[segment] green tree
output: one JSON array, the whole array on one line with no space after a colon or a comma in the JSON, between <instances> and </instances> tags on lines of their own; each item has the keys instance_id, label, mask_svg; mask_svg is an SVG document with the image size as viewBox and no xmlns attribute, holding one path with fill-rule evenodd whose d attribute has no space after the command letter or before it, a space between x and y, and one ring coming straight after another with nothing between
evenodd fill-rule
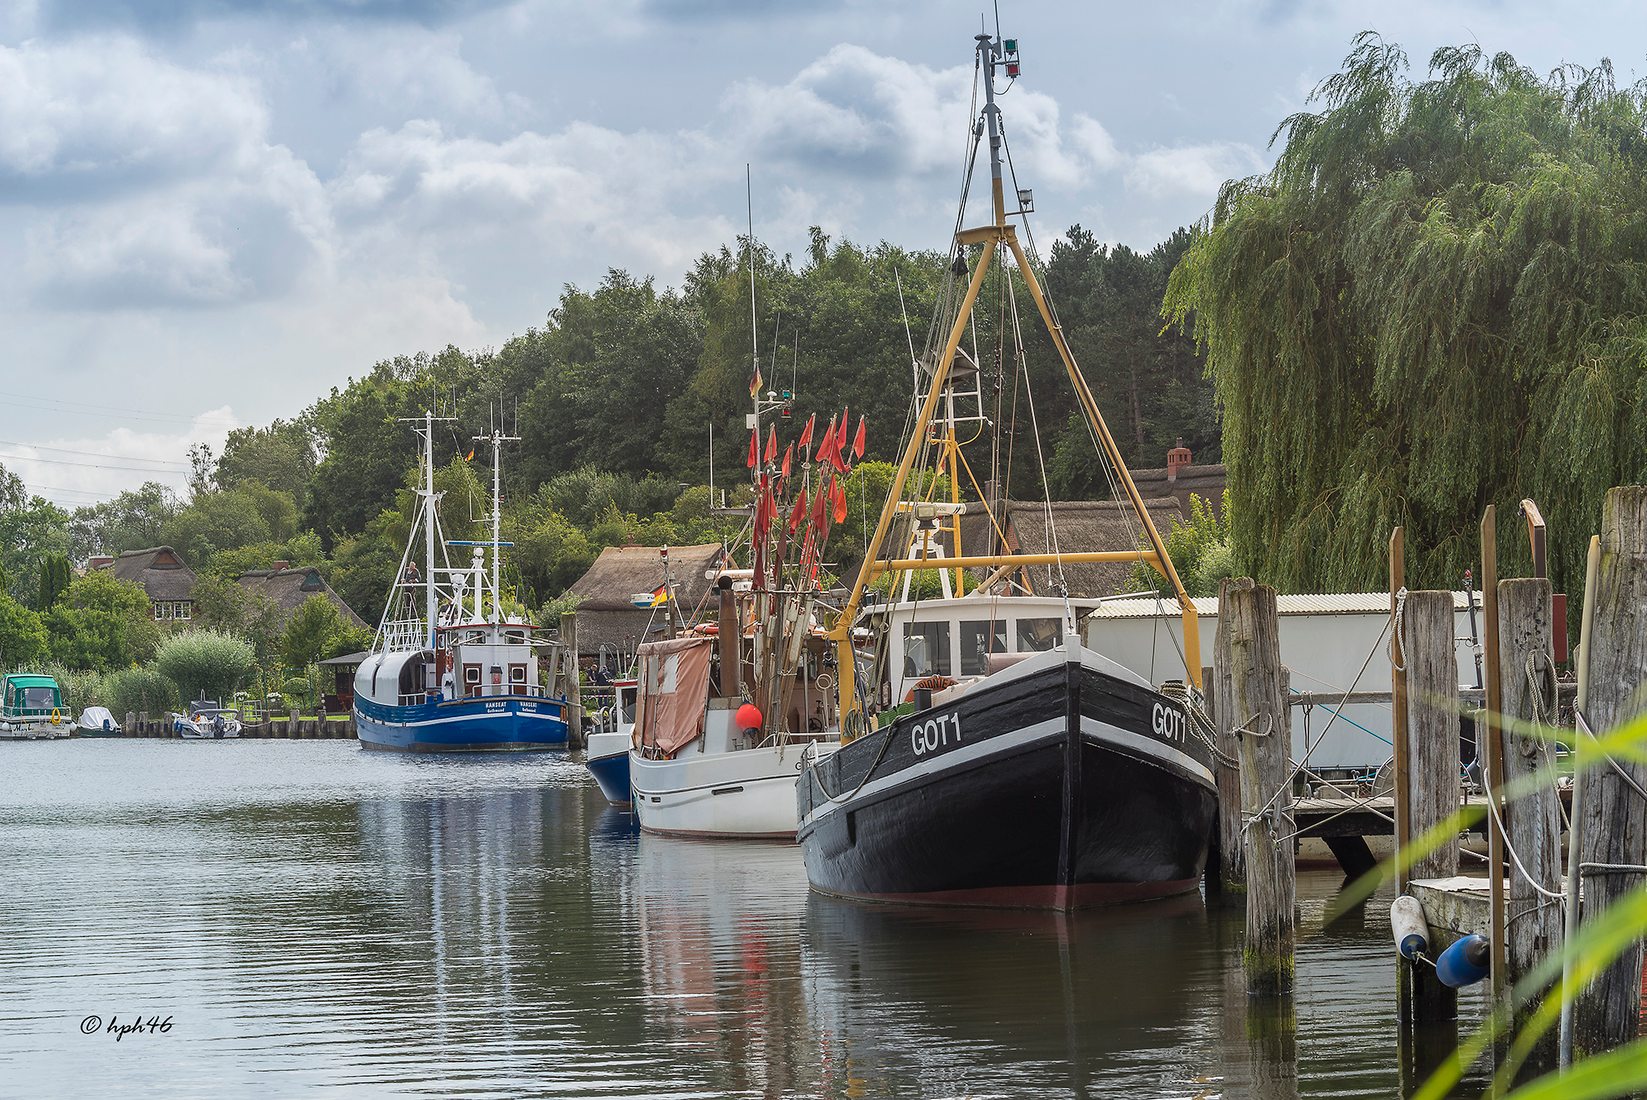
<instances>
[{"instance_id":1,"label":"green tree","mask_svg":"<svg viewBox=\"0 0 1647 1100\"><path fill-rule=\"evenodd\" d=\"M304 508L304 519L331 546L338 538L362 533L369 521L393 504L396 491L402 486L406 470L415 464L417 457L416 437L408 425L396 422L398 417L411 414L407 389L389 364L380 364L371 374L318 403L311 412L320 430L323 454L309 482Z\"/></svg>"},{"instance_id":2,"label":"green tree","mask_svg":"<svg viewBox=\"0 0 1647 1100\"><path fill-rule=\"evenodd\" d=\"M50 609L68 588L72 577L72 571L67 554L51 553L43 556L40 569L40 587L38 608L43 611Z\"/></svg>"},{"instance_id":3,"label":"green tree","mask_svg":"<svg viewBox=\"0 0 1647 1100\"><path fill-rule=\"evenodd\" d=\"M1486 503L1508 514L1523 496L1539 500L1549 523L1552 579L1569 593L1581 588L1585 537L1596 526L1605 487L1647 477L1647 392L1641 366L1647 339L1647 178L1640 152L1647 107L1641 88L1617 89L1610 66L1566 67L1544 79L1505 54L1488 57L1478 45L1437 50L1427 80L1412 82L1403 51L1370 33L1359 36L1343 70L1318 86L1310 107L1281 124L1283 147L1273 171L1225 185L1212 215L1171 276L1164 314L1194 330L1222 401L1237 567L1285 589L1359 589L1383 584L1385 548L1391 527L1405 525L1409 585L1450 588L1474 559L1477 523ZM1527 552L1514 524L1500 522L1501 550L1511 567L1525 566Z\"/></svg>"},{"instance_id":4,"label":"green tree","mask_svg":"<svg viewBox=\"0 0 1647 1100\"><path fill-rule=\"evenodd\" d=\"M269 426L237 428L229 433L215 469L213 480L219 489L231 489L249 482L256 482L271 489L286 493L295 500L301 499L316 466L312 428L302 420L275 419Z\"/></svg>"},{"instance_id":5,"label":"green tree","mask_svg":"<svg viewBox=\"0 0 1647 1100\"><path fill-rule=\"evenodd\" d=\"M14 670L26 668L44 658L47 652L49 638L41 616L4 593L0 593L0 666Z\"/></svg>"},{"instance_id":6,"label":"green tree","mask_svg":"<svg viewBox=\"0 0 1647 1100\"><path fill-rule=\"evenodd\" d=\"M69 551L68 515L64 510L40 497L34 497L21 507L0 511L0 567L10 579L10 592L17 600L36 600L42 591L41 574L45 561L55 555L64 555Z\"/></svg>"},{"instance_id":7,"label":"green tree","mask_svg":"<svg viewBox=\"0 0 1647 1100\"><path fill-rule=\"evenodd\" d=\"M70 521L70 557L82 562L91 556L102 554L116 556L125 551L161 545L163 528L182 509L174 494L167 486L151 481L137 489L122 492L112 500L76 509Z\"/></svg>"},{"instance_id":8,"label":"green tree","mask_svg":"<svg viewBox=\"0 0 1647 1100\"><path fill-rule=\"evenodd\" d=\"M101 690L104 703L122 723L128 713L157 715L181 706L181 692L175 683L162 673L152 668L128 668L111 672L102 680Z\"/></svg>"},{"instance_id":9,"label":"green tree","mask_svg":"<svg viewBox=\"0 0 1647 1100\"><path fill-rule=\"evenodd\" d=\"M219 575L201 575L193 592L193 626L213 630L239 637L251 644L260 666L274 657L282 629L280 608L269 597L250 590L233 580Z\"/></svg>"},{"instance_id":10,"label":"green tree","mask_svg":"<svg viewBox=\"0 0 1647 1100\"><path fill-rule=\"evenodd\" d=\"M214 630L191 630L166 637L155 654L154 668L177 686L186 701L200 698L227 700L252 672L256 664L255 652L244 640Z\"/></svg>"},{"instance_id":11,"label":"green tree","mask_svg":"<svg viewBox=\"0 0 1647 1100\"><path fill-rule=\"evenodd\" d=\"M302 670L320 661L364 648L370 644L370 635L347 621L332 601L323 595L309 596L293 613L282 634L279 649L284 666L289 669Z\"/></svg>"}]
</instances>

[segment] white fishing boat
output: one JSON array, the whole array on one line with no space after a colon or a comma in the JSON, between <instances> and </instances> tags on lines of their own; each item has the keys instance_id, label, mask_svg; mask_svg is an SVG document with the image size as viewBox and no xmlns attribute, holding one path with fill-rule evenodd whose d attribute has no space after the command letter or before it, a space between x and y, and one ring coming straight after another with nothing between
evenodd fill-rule
<instances>
[{"instance_id":1,"label":"white fishing boat","mask_svg":"<svg viewBox=\"0 0 1647 1100\"><path fill-rule=\"evenodd\" d=\"M20 672L8 674L0 684L0 740L30 740L68 738L72 731L72 717L64 708L60 686L51 675Z\"/></svg>"}]
</instances>

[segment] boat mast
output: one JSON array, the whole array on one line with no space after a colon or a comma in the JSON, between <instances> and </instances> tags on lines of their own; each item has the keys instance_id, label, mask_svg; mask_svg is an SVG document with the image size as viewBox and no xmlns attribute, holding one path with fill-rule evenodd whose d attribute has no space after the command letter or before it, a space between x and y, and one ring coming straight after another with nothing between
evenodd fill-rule
<instances>
[{"instance_id":1,"label":"boat mast","mask_svg":"<svg viewBox=\"0 0 1647 1100\"><path fill-rule=\"evenodd\" d=\"M950 378L954 361L991 262L1008 249L1064 366L1088 422L1142 526L1150 544L1149 550L1101 551L1041 554L1010 553L956 557L943 564L954 569L1052 564L1146 562L1169 580L1180 603L1187 679L1199 689L1201 677L1197 615L1171 561L1165 543L1150 516L1045 297L1013 226L1007 225L1001 152L1004 142L994 84L994 67L1005 64L1009 78L1018 76L1017 41L979 33L975 47L985 83L984 123L988 137L991 175L992 223L958 230L955 239L955 274L968 274L968 284L935 363L930 388L923 399L854 584L829 635L837 650L837 680L843 736L849 740L865 732L866 716L857 683L856 657L851 634L867 585L879 574L932 567L924 558L881 560L879 556L906 484ZM977 260L967 272L967 248L982 245ZM1018 194L1023 214L1029 211L1027 192Z\"/></svg>"},{"instance_id":2,"label":"boat mast","mask_svg":"<svg viewBox=\"0 0 1647 1100\"><path fill-rule=\"evenodd\" d=\"M426 647L432 650L435 645L437 626L437 595L435 579L435 558L436 550L434 470L433 463L433 430L434 416L432 410L426 410L424 421L424 465L425 539L426 566L424 574L426 621Z\"/></svg>"},{"instance_id":3,"label":"boat mast","mask_svg":"<svg viewBox=\"0 0 1647 1100\"><path fill-rule=\"evenodd\" d=\"M519 437L504 435L502 431L500 406L498 422L493 428L489 437L474 436L475 442L490 441L492 449L492 471L493 475L491 521L491 556L492 621L497 624L504 621L501 603L501 584L500 573L501 551L504 544L501 539L501 445L505 442L519 441Z\"/></svg>"}]
</instances>

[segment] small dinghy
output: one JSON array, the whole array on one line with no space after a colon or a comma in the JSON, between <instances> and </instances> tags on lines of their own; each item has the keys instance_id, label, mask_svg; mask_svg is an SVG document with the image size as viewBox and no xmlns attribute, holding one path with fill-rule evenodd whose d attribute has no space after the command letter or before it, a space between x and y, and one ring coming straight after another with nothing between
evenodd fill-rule
<instances>
[{"instance_id":1,"label":"small dinghy","mask_svg":"<svg viewBox=\"0 0 1647 1100\"><path fill-rule=\"evenodd\" d=\"M122 728L108 708L100 706L89 706L83 711L75 725L75 735L81 737L114 737L123 735Z\"/></svg>"}]
</instances>

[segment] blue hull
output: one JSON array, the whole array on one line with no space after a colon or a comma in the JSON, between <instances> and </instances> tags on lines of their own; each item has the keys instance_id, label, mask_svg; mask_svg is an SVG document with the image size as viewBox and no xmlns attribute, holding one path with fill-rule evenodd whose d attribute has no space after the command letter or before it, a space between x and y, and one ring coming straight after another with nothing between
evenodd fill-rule
<instances>
[{"instance_id":1,"label":"blue hull","mask_svg":"<svg viewBox=\"0 0 1647 1100\"><path fill-rule=\"evenodd\" d=\"M409 752L530 751L565 748L568 738L564 699L511 696L468 699L403 706L387 706L357 697L354 708L357 735L363 747Z\"/></svg>"},{"instance_id":2,"label":"blue hull","mask_svg":"<svg viewBox=\"0 0 1647 1100\"><path fill-rule=\"evenodd\" d=\"M626 751L621 753L587 760L586 767L595 780L603 796L614 806L630 806L632 798L629 755Z\"/></svg>"}]
</instances>

